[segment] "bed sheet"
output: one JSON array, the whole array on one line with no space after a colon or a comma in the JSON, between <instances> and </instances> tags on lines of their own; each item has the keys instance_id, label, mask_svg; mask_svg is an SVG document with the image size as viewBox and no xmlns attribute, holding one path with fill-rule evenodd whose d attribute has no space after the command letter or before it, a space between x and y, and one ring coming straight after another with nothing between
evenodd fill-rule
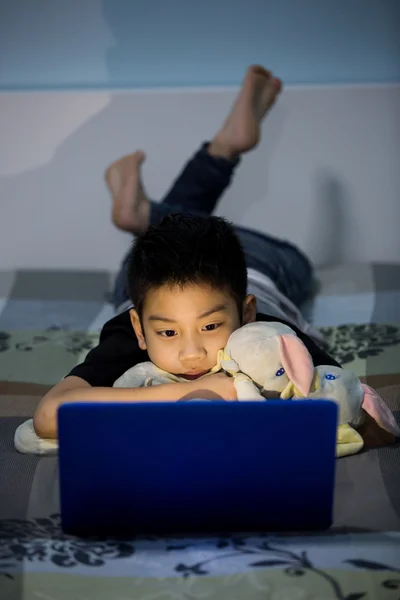
<instances>
[{"instance_id":1,"label":"bed sheet","mask_svg":"<svg viewBox=\"0 0 400 600\"><path fill-rule=\"evenodd\" d=\"M108 298L114 274L107 272L79 272L20 271L0 274L0 598L28 600L36 598L73 599L211 599L282 600L314 598L353 600L364 598L395 599L400 595L400 444L372 448L337 461L334 528L324 534L296 535L238 535L224 537L124 540L81 540L62 535L59 522L58 473L57 458L19 455L13 448L13 435L17 426L32 415L42 394L81 360L97 342L100 328L114 313ZM377 389L399 419L400 411L400 265L345 265L317 270L320 283L317 296L306 308L310 317L325 335L328 349L339 361Z\"/></svg>"}]
</instances>

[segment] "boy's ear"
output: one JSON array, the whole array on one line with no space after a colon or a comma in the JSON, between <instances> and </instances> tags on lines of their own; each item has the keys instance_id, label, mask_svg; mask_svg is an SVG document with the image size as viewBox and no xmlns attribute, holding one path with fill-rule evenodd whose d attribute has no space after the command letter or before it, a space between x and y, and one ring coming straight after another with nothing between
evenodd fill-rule
<instances>
[{"instance_id":1,"label":"boy's ear","mask_svg":"<svg viewBox=\"0 0 400 600\"><path fill-rule=\"evenodd\" d=\"M243 325L254 322L256 319L257 308L256 303L256 299L254 295L248 294L245 299L243 305L243 309L242 313L243 317Z\"/></svg>"},{"instance_id":2,"label":"boy's ear","mask_svg":"<svg viewBox=\"0 0 400 600\"><path fill-rule=\"evenodd\" d=\"M144 335L140 321L139 316L136 310L133 307L129 312L132 326L134 330L138 341L139 347L142 350L146 350L147 348Z\"/></svg>"}]
</instances>

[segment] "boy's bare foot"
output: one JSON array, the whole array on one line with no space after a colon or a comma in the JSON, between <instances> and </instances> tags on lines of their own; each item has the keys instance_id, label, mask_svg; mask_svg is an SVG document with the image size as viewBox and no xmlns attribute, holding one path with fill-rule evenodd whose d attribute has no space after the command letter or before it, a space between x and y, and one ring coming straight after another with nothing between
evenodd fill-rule
<instances>
[{"instance_id":1,"label":"boy's bare foot","mask_svg":"<svg viewBox=\"0 0 400 600\"><path fill-rule=\"evenodd\" d=\"M112 219L115 225L120 229L137 235L143 233L148 227L150 205L149 200L144 190L141 178L141 166L145 159L145 153L140 150L132 154L124 156L110 165L105 172L105 180L113 200L112 213Z\"/></svg>"},{"instance_id":2,"label":"boy's bare foot","mask_svg":"<svg viewBox=\"0 0 400 600\"><path fill-rule=\"evenodd\" d=\"M221 156L232 159L252 149L258 144L260 136L260 124L265 115L275 102L282 88L282 82L261 66L251 66L247 71L241 89L229 114L222 128L211 142L208 149L209 153L215 156Z\"/></svg>"}]
</instances>

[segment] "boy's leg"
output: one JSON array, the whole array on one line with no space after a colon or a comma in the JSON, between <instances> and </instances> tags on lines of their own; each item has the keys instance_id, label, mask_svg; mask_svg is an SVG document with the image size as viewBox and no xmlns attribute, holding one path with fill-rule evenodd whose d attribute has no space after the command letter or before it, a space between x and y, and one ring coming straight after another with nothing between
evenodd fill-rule
<instances>
[{"instance_id":1,"label":"boy's leg","mask_svg":"<svg viewBox=\"0 0 400 600\"><path fill-rule=\"evenodd\" d=\"M163 217L172 212L188 212L194 214L211 214L222 194L229 184L235 168L242 154L251 150L257 145L260 135L260 124L265 115L275 102L281 88L281 82L262 67L253 66L249 68L244 79L242 87L226 120L211 142L203 146L186 165L161 203L151 202L145 193L140 174L140 169L145 157L142 151L126 156L112 164L106 171L106 181L113 197L113 220L116 226L137 235L144 232L149 224L157 224Z\"/></svg>"},{"instance_id":2,"label":"boy's leg","mask_svg":"<svg viewBox=\"0 0 400 600\"><path fill-rule=\"evenodd\" d=\"M246 255L246 261L247 267L260 272L269 277L275 284L281 293L289 299L295 306L299 307L311 296L314 286L314 273L312 265L307 256L294 245L288 242L257 231L235 225L235 230L241 242Z\"/></svg>"},{"instance_id":3,"label":"boy's leg","mask_svg":"<svg viewBox=\"0 0 400 600\"><path fill-rule=\"evenodd\" d=\"M113 197L113 220L118 227L137 235L145 231L149 224L157 224L163 217L172 212L190 212L194 214L211 214L223 192L229 184L241 154L254 148L259 141L261 120L274 103L281 88L281 82L260 67L251 67L247 72L240 92L225 122L210 144L205 144L186 165L161 203L151 202L145 194L140 175L140 168L146 155L140 151L121 159L109 167L106 173L106 180ZM291 244L256 231L236 226L236 231L244 247L248 267L255 269L268 276L285 296L298 306L311 294L313 282L313 269L307 257ZM125 285L126 259L117 278L114 296L116 306L123 304L127 299Z\"/></svg>"},{"instance_id":4,"label":"boy's leg","mask_svg":"<svg viewBox=\"0 0 400 600\"><path fill-rule=\"evenodd\" d=\"M131 174L126 180L126 185L121 187L119 192L113 195L112 221L117 228L139 236L146 230L149 225L157 225L167 214L183 212L199 215L208 215L212 214L218 201L231 182L235 169L240 159L231 159L210 154L211 143L204 143L184 167L161 202L154 202L146 195L141 176L141 167L145 159L143 151L138 151L131 155L124 157L118 161L121 170L129 170ZM110 191L114 182L116 190L119 179L115 170L112 175L108 170L106 178Z\"/></svg>"}]
</instances>

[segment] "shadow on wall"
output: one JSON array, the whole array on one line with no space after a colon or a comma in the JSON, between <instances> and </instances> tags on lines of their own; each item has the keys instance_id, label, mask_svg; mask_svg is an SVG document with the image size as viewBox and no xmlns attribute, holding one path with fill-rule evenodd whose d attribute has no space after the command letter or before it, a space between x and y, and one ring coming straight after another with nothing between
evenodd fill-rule
<instances>
[{"instance_id":1,"label":"shadow on wall","mask_svg":"<svg viewBox=\"0 0 400 600\"><path fill-rule=\"evenodd\" d=\"M148 155L144 171L144 184L149 195L157 200L161 198L183 166L203 141L210 139L220 126L232 100L232 92L225 92L207 97L206 105L202 94L190 93L166 94L163 99L165 111L160 119L159 111L161 103L159 95L104 94L98 93L90 100L86 111L82 111L76 104L82 96L75 97L71 94L58 100L42 96L45 103L38 111L38 119L27 118L24 141L15 137L12 142L15 158L0 166L2 172L15 174L0 176L0 192L5 218L0 225L0 230L10 256L26 255L26 245L32 245L32 255L43 255L43 266L48 255L64 257L75 253L74 246L86 247L87 257L82 257L83 267L86 259L93 265L99 256L99 268L109 267L103 263L105 235L111 239L114 232L110 220L110 201L103 179L103 171L112 160L142 147ZM257 150L244 158L238 168L233 181L233 194L228 192L215 212L243 225L247 213L254 203L264 203L268 193L268 165L281 128L283 115L277 110L273 118L265 124L263 140ZM59 120L68 120L68 126L57 126L50 114L53 110ZM49 138L47 145L35 140L40 136ZM14 112L13 124L21 113L20 108ZM204 137L196 139L198 131L204 131ZM267 223L261 223L258 228L267 230ZM96 113L90 117L91 102ZM126 244L121 242L121 257ZM121 241L128 237L122 234Z\"/></svg>"},{"instance_id":2,"label":"shadow on wall","mask_svg":"<svg viewBox=\"0 0 400 600\"><path fill-rule=\"evenodd\" d=\"M36 102L45 104L38 107L37 120L30 113L24 128L20 122L16 128L16 119L21 116L21 107L11 113L9 133L15 157L0 166L3 173L15 173L0 177L0 194L5 217L0 224L0 232L8 254L21 266L24 255L43 266L65 266L69 256L71 264L86 266L97 264L99 268L110 268L105 241L109 240L115 268L129 242L129 236L115 233L110 221L110 202L103 180L103 171L108 164L123 154L143 147L148 153L143 180L150 196L159 199L167 190L171 182L199 145L218 130L232 101L232 91L206 96L198 93L166 94L161 99L159 94L97 94L82 100L88 104L85 110L77 104L83 95L66 94L50 99L48 94L36 96ZM242 224L251 205L264 200L268 193L268 164L281 128L283 116L278 111L264 127L268 132L257 151L244 158L233 183L234 195L229 192L218 207L218 213ZM26 139L18 138L23 128ZM204 137L196 139L198 132L204 132ZM78 248L82 254L81 262L77 256ZM159 114L161 101L165 112ZM259 228L267 228L264 222ZM115 258L118 246L119 258Z\"/></svg>"},{"instance_id":3,"label":"shadow on wall","mask_svg":"<svg viewBox=\"0 0 400 600\"><path fill-rule=\"evenodd\" d=\"M309 246L313 248L312 255L318 257L319 266L328 266L348 262L348 253L346 241L351 234L351 228L348 219L348 208L349 204L346 189L339 179L327 170L319 170L315 181L316 193L314 199L314 209L310 218L310 237L314 242Z\"/></svg>"}]
</instances>

